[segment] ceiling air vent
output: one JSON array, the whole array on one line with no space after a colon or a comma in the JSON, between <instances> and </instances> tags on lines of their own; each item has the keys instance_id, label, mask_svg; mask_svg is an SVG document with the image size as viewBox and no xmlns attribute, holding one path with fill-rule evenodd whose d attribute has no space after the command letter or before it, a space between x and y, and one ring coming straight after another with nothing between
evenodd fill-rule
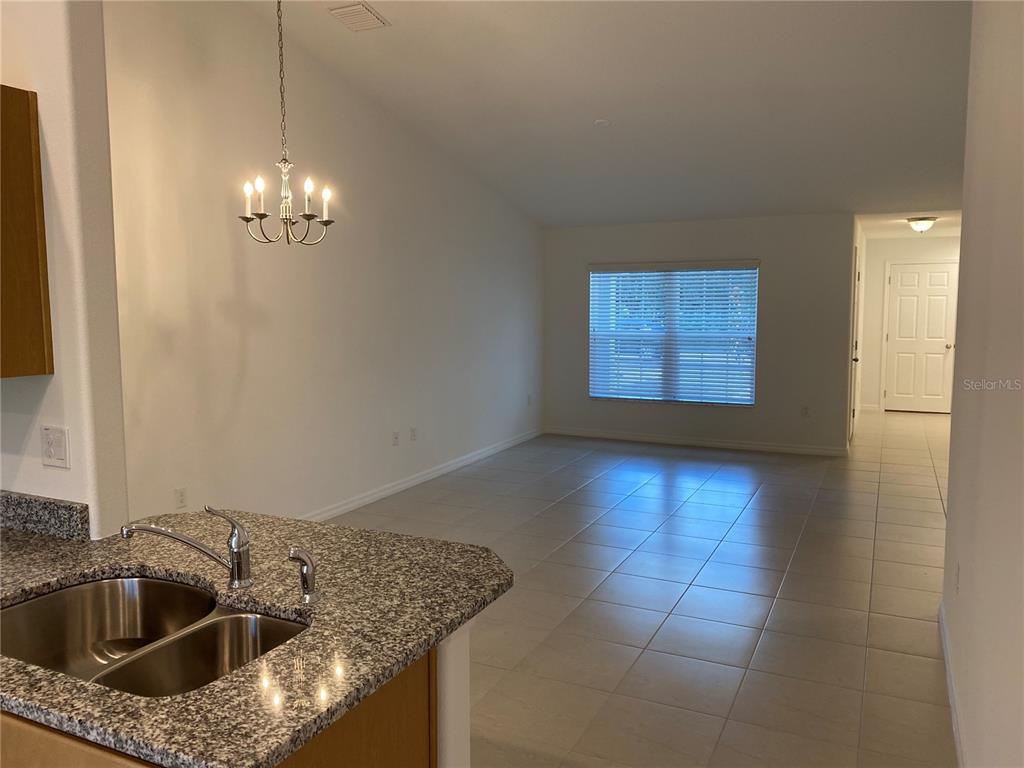
<instances>
[{"instance_id":1,"label":"ceiling air vent","mask_svg":"<svg viewBox=\"0 0 1024 768\"><path fill-rule=\"evenodd\" d=\"M338 19L351 31L364 31L389 26L389 22L375 10L366 3L361 2L330 9L330 13Z\"/></svg>"}]
</instances>

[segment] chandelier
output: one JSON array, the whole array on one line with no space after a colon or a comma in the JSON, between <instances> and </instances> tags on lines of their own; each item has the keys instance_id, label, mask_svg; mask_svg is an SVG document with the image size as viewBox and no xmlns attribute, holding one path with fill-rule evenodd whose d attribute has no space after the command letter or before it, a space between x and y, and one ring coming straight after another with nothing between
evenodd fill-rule
<instances>
[{"instance_id":1,"label":"chandelier","mask_svg":"<svg viewBox=\"0 0 1024 768\"><path fill-rule=\"evenodd\" d=\"M247 180L243 187L245 202L245 214L239 217L245 224L247 232L253 240L262 243L275 243L283 238L288 245L293 242L305 245L316 245L324 239L328 226L335 222L328 217L328 206L332 191L325 186L322 190L322 213L319 218L310 211L314 186L311 178L306 179L304 185L304 210L296 217L293 212L292 195L289 178L293 165L289 160L286 132L285 79L282 10L282 0L277 0L277 20L279 63L281 130L281 160L275 164L280 170L281 177L280 230L272 237L265 232L264 221L271 216L264 210L264 196L265 182L261 176L256 176L255 185ZM319 236L309 240L313 220L320 226ZM253 231L252 222L257 222L258 231ZM300 219L305 222L304 229L300 223ZM255 191L255 212L253 197Z\"/></svg>"}]
</instances>

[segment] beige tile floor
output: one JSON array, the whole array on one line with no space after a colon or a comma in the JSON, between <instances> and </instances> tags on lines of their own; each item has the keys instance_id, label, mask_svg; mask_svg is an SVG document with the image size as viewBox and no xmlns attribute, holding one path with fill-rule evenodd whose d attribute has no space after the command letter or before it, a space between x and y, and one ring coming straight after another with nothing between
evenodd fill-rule
<instances>
[{"instance_id":1,"label":"beige tile floor","mask_svg":"<svg viewBox=\"0 0 1024 768\"><path fill-rule=\"evenodd\" d=\"M473 766L829 766L951 766L955 760L937 615L942 584L949 418L935 414L864 414L849 458L797 457L543 436L340 517L338 523L489 545L516 570L516 586L479 616L472 631Z\"/></svg>"}]
</instances>

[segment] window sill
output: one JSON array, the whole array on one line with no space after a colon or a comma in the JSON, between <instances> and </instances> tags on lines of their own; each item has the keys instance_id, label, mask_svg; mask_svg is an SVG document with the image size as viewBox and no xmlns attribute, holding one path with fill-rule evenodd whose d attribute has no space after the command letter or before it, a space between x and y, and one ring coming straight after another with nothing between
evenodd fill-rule
<instances>
[{"instance_id":1,"label":"window sill","mask_svg":"<svg viewBox=\"0 0 1024 768\"><path fill-rule=\"evenodd\" d=\"M622 397L600 396L588 395L588 399L594 401L659 404L693 406L702 406L720 408L736 408L751 409L756 406L756 402L748 404L740 403L720 403L682 400L672 400Z\"/></svg>"}]
</instances>

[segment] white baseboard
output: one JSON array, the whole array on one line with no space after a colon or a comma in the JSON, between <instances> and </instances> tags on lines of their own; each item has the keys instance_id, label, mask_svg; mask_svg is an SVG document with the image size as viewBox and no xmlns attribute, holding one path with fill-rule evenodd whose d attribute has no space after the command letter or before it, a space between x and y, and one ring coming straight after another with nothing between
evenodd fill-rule
<instances>
[{"instance_id":1,"label":"white baseboard","mask_svg":"<svg viewBox=\"0 0 1024 768\"><path fill-rule=\"evenodd\" d=\"M298 515L300 519L315 521L323 521L358 508L454 470L536 437L542 433L538 430L532 430L455 458L443 463L393 482L378 487L334 504Z\"/></svg>"},{"instance_id":2,"label":"white baseboard","mask_svg":"<svg viewBox=\"0 0 1024 768\"><path fill-rule=\"evenodd\" d=\"M716 440L701 438L603 430L595 430L553 426L544 427L543 433L571 436L686 446L691 447L745 450L763 452L829 456L847 456L849 450L845 447L834 447L794 444L773 443L754 441Z\"/></svg>"},{"instance_id":3,"label":"white baseboard","mask_svg":"<svg viewBox=\"0 0 1024 768\"><path fill-rule=\"evenodd\" d=\"M958 766L967 766L964 754L960 728L960 721L958 709L958 700L952 668L949 640L945 619L944 603L940 602L938 617L941 642L945 664L948 697L951 709L953 733L957 757Z\"/></svg>"}]
</instances>

